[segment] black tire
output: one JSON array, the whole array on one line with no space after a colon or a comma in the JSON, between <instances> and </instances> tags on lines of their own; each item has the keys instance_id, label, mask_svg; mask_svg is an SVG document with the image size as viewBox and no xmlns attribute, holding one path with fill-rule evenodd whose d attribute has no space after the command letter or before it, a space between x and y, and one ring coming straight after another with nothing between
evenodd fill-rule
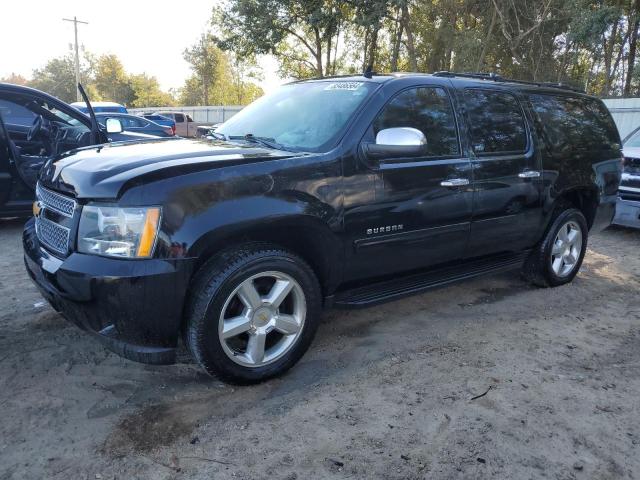
<instances>
[{"instance_id":1,"label":"black tire","mask_svg":"<svg viewBox=\"0 0 640 480\"><path fill-rule=\"evenodd\" d=\"M523 274L525 278L535 285L542 287L553 287L563 285L572 281L579 271L587 249L588 231L587 221L581 211L571 207L566 207L559 210L542 240L534 249L529 256L523 268ZM573 222L579 226L582 236L581 250L577 262L573 268L568 274L561 276L555 273L551 265L552 255L552 250L557 236L561 228L567 225L568 222Z\"/></svg>"},{"instance_id":2,"label":"black tire","mask_svg":"<svg viewBox=\"0 0 640 480\"><path fill-rule=\"evenodd\" d=\"M184 343L195 359L209 374L229 383L240 384L252 384L283 374L299 360L309 347L314 337L320 321L322 300L320 287L316 275L306 262L296 255L275 245L254 243L244 245L224 252L209 260L199 271L193 281L186 311L183 333ZM228 299L241 283L254 275L270 271L281 272L295 279L303 292L306 305L306 315L300 334L286 353L276 360L266 365L249 367L241 365L232 360L225 351L218 333L220 315Z\"/></svg>"}]
</instances>

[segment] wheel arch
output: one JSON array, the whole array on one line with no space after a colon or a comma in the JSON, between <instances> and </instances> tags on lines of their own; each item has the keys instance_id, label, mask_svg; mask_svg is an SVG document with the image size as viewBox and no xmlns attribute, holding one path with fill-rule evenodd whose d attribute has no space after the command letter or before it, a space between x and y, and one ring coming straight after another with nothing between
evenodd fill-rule
<instances>
[{"instance_id":1,"label":"wheel arch","mask_svg":"<svg viewBox=\"0 0 640 480\"><path fill-rule=\"evenodd\" d=\"M220 252L241 244L261 242L277 245L290 251L305 260L314 271L318 278L324 296L332 293L338 285L342 276L342 269L344 253L339 240L329 227L318 218L306 215L294 215L262 223L246 225L237 225L210 232L199 239L194 249L197 254L197 259L194 270L194 275L207 261Z\"/></svg>"},{"instance_id":2,"label":"wheel arch","mask_svg":"<svg viewBox=\"0 0 640 480\"><path fill-rule=\"evenodd\" d=\"M548 229L560 210L567 208L575 208L582 212L586 219L589 230L593 226L597 213L599 202L599 195L597 187L593 186L577 186L566 189L554 196L547 206L545 216L545 224L544 232Z\"/></svg>"}]
</instances>

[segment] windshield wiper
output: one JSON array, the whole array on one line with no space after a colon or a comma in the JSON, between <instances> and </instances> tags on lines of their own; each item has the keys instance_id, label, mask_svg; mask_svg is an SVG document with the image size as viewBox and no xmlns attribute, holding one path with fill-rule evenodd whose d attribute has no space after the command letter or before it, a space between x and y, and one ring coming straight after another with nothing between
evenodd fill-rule
<instances>
[{"instance_id":1,"label":"windshield wiper","mask_svg":"<svg viewBox=\"0 0 640 480\"><path fill-rule=\"evenodd\" d=\"M229 136L228 138L231 140L241 139L249 142L258 144L265 147L272 149L283 150L289 151L289 149L278 143L272 138L256 136L251 133L249 133L243 136Z\"/></svg>"}]
</instances>

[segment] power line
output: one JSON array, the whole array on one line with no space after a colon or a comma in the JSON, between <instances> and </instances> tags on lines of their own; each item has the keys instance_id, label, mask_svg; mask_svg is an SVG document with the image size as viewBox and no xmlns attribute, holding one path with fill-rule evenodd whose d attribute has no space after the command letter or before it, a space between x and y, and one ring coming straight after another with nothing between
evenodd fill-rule
<instances>
[{"instance_id":1,"label":"power line","mask_svg":"<svg viewBox=\"0 0 640 480\"><path fill-rule=\"evenodd\" d=\"M79 57L78 34L78 24L88 24L88 22L78 20L76 16L71 19L63 18L63 21L74 22L74 35L75 65L75 82L76 86L77 102L82 100L79 90L77 86L80 81L80 66Z\"/></svg>"}]
</instances>

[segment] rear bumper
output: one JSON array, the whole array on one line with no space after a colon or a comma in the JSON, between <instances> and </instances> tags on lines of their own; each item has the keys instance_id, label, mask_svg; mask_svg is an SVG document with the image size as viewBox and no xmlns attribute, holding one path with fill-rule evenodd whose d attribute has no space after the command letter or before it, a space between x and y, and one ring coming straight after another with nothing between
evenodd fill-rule
<instances>
[{"instance_id":1,"label":"rear bumper","mask_svg":"<svg viewBox=\"0 0 640 480\"><path fill-rule=\"evenodd\" d=\"M146 260L122 260L74 253L65 259L60 259L50 254L41 247L35 234L34 221L30 220L26 224L23 236L24 258L26 268L30 276L46 300L67 319L96 337L105 347L126 358L139 362L153 364L169 364L175 362L177 340L179 335L184 301L193 263L191 259L169 260L152 259Z\"/></svg>"},{"instance_id":2,"label":"rear bumper","mask_svg":"<svg viewBox=\"0 0 640 480\"><path fill-rule=\"evenodd\" d=\"M640 228L640 201L636 201L624 200L619 198L616 205L616 210L613 224L635 228Z\"/></svg>"}]
</instances>

